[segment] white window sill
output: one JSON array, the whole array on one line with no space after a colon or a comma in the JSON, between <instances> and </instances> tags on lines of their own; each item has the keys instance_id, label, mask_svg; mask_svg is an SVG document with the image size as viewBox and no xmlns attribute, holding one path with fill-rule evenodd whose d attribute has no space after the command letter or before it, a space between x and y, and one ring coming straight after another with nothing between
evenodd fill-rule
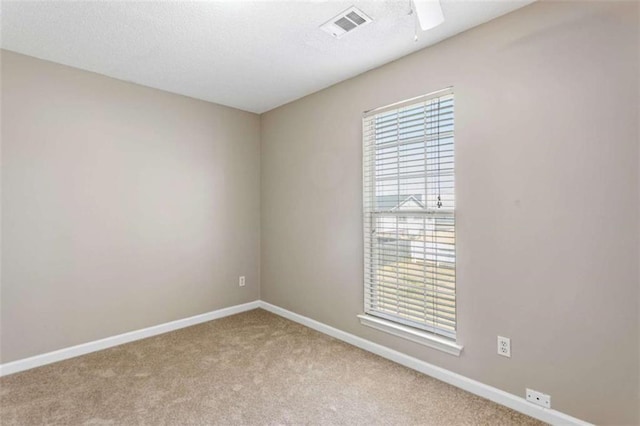
<instances>
[{"instance_id":1,"label":"white window sill","mask_svg":"<svg viewBox=\"0 0 640 426\"><path fill-rule=\"evenodd\" d=\"M396 323L369 315L361 314L358 317L363 325L418 343L459 357L463 347L452 340Z\"/></svg>"}]
</instances>

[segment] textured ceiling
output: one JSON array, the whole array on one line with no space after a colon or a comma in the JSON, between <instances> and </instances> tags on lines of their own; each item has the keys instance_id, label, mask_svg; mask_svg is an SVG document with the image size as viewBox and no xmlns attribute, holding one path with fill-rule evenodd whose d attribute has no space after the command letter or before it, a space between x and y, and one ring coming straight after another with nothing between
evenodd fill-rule
<instances>
[{"instance_id":1,"label":"textured ceiling","mask_svg":"<svg viewBox=\"0 0 640 426\"><path fill-rule=\"evenodd\" d=\"M261 113L396 59L528 4L534 0L470 1L441 0L446 22L435 29L419 33L419 42L414 42L414 18L409 15L409 0L397 1L247 1L238 0L205 2L125 1L1 1L1 46L5 49L156 88L254 112ZM319 29L321 24L353 4L374 19L372 23L357 29L338 40Z\"/></svg>"}]
</instances>

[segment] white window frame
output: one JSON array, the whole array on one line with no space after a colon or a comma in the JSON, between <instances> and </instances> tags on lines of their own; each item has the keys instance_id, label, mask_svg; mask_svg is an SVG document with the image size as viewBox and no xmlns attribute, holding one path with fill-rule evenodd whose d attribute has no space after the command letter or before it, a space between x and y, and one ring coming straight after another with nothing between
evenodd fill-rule
<instances>
[{"instance_id":1,"label":"white window frame","mask_svg":"<svg viewBox=\"0 0 640 426\"><path fill-rule=\"evenodd\" d=\"M428 194L426 188L424 195L424 208L412 210L404 215L397 207L382 209L378 206L376 185L381 183L378 177L380 170L376 164L376 156L379 149L376 133L375 120L387 114L425 106L423 115L425 122L424 145L425 177L427 173L427 161L432 159L427 153L428 147L439 146L444 143L440 139L449 138L448 144L453 146L453 129L444 136L439 127L435 137L427 133L427 123L434 118L426 111L433 111L433 104L438 101L436 122L440 123L440 101L449 101L453 109L453 87L365 112L363 118L363 177L365 258L364 271L364 314L357 315L363 325L454 355L459 356L463 348L457 341L457 305L455 297L455 213L454 200L449 200L444 207L438 202L435 207L433 201L427 202ZM436 238L431 242L427 241L427 221L433 229L437 228L437 223L453 223L453 243L447 244L447 248L454 247L452 260L447 263L447 269L453 262L453 290L447 288L447 298L453 298L452 307L441 308L439 303L430 303L436 293L438 281L427 291L427 280L423 281L425 291L422 309L427 311L427 304L431 305L434 313L422 322L404 314L400 305L405 301L416 302L413 298L404 300L399 294L403 286L400 279L396 279L398 306L395 312L390 312L394 309L378 308L383 292L376 287L389 285L379 276L379 260L382 250L382 240L374 234L380 223L393 217L396 214L396 233L400 223L406 223L408 215L411 219L422 218L424 226L417 225L417 232L421 234L423 247L429 245L436 254L442 251ZM453 176L449 176L450 182L449 198L454 198ZM401 175L400 168L407 165L398 157L398 183ZM449 174L452 175L452 158L455 154L451 150L449 157ZM427 270L426 249L422 258L422 269ZM438 267L429 266L439 281ZM438 149L437 164L445 164ZM447 321L446 329L437 325L439 321ZM453 327L451 323L451 314L447 309L453 309ZM403 143L398 135L397 147ZM424 184L429 186L427 176ZM396 268L401 268L399 259ZM416 226L416 220L409 226ZM398 199L402 196L398 190ZM396 251L396 260L400 258ZM387 228L393 230L392 224ZM438 177L441 172L438 166ZM401 127L397 124L399 133Z\"/></svg>"}]
</instances>

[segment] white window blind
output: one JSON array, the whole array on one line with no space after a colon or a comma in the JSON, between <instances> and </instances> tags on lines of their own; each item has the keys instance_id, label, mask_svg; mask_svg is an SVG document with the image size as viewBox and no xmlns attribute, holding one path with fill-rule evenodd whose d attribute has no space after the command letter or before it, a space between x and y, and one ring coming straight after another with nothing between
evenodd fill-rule
<instances>
[{"instance_id":1,"label":"white window blind","mask_svg":"<svg viewBox=\"0 0 640 426\"><path fill-rule=\"evenodd\" d=\"M454 96L451 88L365 113L363 120L364 188L365 313L454 339L456 330L454 149Z\"/></svg>"}]
</instances>

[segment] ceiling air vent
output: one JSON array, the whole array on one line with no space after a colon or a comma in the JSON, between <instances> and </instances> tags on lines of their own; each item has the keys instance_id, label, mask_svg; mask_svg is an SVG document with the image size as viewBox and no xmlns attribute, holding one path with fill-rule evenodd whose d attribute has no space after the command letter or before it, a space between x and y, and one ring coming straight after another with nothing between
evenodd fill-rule
<instances>
[{"instance_id":1,"label":"ceiling air vent","mask_svg":"<svg viewBox=\"0 0 640 426\"><path fill-rule=\"evenodd\" d=\"M369 23L373 20L356 7L351 7L328 21L319 28L336 38L340 38L346 34L359 27Z\"/></svg>"}]
</instances>

